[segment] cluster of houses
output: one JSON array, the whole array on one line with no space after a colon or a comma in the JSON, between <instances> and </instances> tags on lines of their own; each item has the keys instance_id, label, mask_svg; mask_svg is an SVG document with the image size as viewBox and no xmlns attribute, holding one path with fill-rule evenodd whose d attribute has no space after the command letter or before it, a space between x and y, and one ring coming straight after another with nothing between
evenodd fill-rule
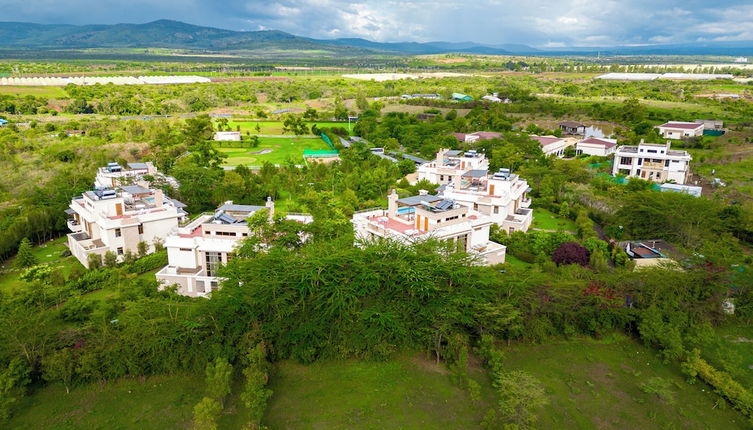
<instances>
[{"instance_id":1,"label":"cluster of houses","mask_svg":"<svg viewBox=\"0 0 753 430\"><path fill-rule=\"evenodd\" d=\"M276 208L270 198L264 206L241 205L228 201L211 213L203 214L189 222L184 204L167 196L154 181L178 186L174 179L161 174L152 163L109 164L97 170L93 189L73 198L66 212L69 216L68 248L86 268L110 252L121 262L130 254L152 253L161 245L167 250L168 264L155 275L163 287L175 285L179 294L194 297L206 297L220 286L217 269L228 261L242 241L252 233L247 220L260 210L266 209L270 222ZM507 233L528 231L533 220L528 182L508 169L489 170L489 161L484 154L473 150L441 149L433 160L380 151L375 154L397 161L394 157L404 156L417 164L416 181L427 181L438 186L435 195L421 190L418 195L400 198L394 189L387 197L388 207L357 212L351 218L358 242L382 238L408 243L430 239L451 242L459 249L473 255L479 264L493 265L505 262L506 247L489 239L493 224ZM687 185L691 155L686 151L670 149L670 144L644 143L618 146L616 140L583 135L586 128L583 124L568 121L559 125L565 137L549 136L533 136L546 155L563 157L567 149L573 147L576 153L605 157L614 155L612 174L636 177L663 184L662 191L686 192L698 196L701 188ZM665 138L685 138L702 135L705 127L717 129L723 125L712 121L669 122L657 128ZM626 244L626 249L637 258L654 260L664 256L655 247L642 244ZM500 132L453 133L459 142L472 143L501 137ZM287 219L306 224L314 221L309 214L287 214ZM219 139L233 140L236 136L229 133Z\"/></svg>"}]
</instances>

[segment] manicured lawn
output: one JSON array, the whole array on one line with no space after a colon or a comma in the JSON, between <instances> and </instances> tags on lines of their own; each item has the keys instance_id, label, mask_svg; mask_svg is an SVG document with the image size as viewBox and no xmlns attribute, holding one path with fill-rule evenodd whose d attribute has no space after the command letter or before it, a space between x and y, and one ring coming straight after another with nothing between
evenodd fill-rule
<instances>
[{"instance_id":1,"label":"manicured lawn","mask_svg":"<svg viewBox=\"0 0 753 430\"><path fill-rule=\"evenodd\" d=\"M290 158L296 164L304 164L303 154L304 149L321 150L328 150L332 149L320 138L303 138L291 137L289 138L260 138L260 143L258 147L250 148L234 148L224 147L218 144L218 149L228 155L224 165L231 166L245 165L248 166L261 166L265 161L274 164L283 164Z\"/></svg>"},{"instance_id":2,"label":"manicured lawn","mask_svg":"<svg viewBox=\"0 0 753 430\"><path fill-rule=\"evenodd\" d=\"M328 361L306 366L287 361L278 364L271 380L271 388L274 393L263 422L272 429L477 429L488 406L486 401L473 402L465 391L454 385L444 367L425 360L421 357L405 356L384 362L352 361ZM488 382L484 373L473 375L483 386L484 398L490 398Z\"/></svg>"},{"instance_id":3,"label":"manicured lawn","mask_svg":"<svg viewBox=\"0 0 753 430\"><path fill-rule=\"evenodd\" d=\"M535 208L533 212L534 219L531 227L545 230L572 231L576 231L577 228L574 222L568 219L559 216L543 208Z\"/></svg>"},{"instance_id":4,"label":"manicured lawn","mask_svg":"<svg viewBox=\"0 0 753 430\"><path fill-rule=\"evenodd\" d=\"M229 121L228 126L235 132L240 125L240 130L244 135L247 131L253 135L259 134L264 135L274 135L291 134L283 132L283 123L279 121ZM306 122L309 127L315 125L320 128L323 127L340 127L348 129L348 122L324 122ZM257 130L257 124L260 128Z\"/></svg>"},{"instance_id":5,"label":"manicured lawn","mask_svg":"<svg viewBox=\"0 0 753 430\"><path fill-rule=\"evenodd\" d=\"M63 270L66 276L74 265L81 265L73 256L62 257L63 252L67 250L67 237L63 236L33 248L32 252L35 256L40 264L52 264L56 269ZM24 281L20 280L19 277L22 271L14 268L15 256L2 264L0 276L0 290L14 289L23 284Z\"/></svg>"},{"instance_id":6,"label":"manicured lawn","mask_svg":"<svg viewBox=\"0 0 753 430\"><path fill-rule=\"evenodd\" d=\"M745 417L719 398L709 386L702 383L688 384L676 365L665 365L659 359L655 350L648 348L629 338L620 335L601 342L590 340L505 347L505 365L511 369L522 369L532 374L545 385L550 404L539 412L538 428L549 429L737 429L749 428ZM655 377L659 377L669 382L674 400L668 401L642 391L640 385Z\"/></svg>"},{"instance_id":7,"label":"manicured lawn","mask_svg":"<svg viewBox=\"0 0 753 430\"><path fill-rule=\"evenodd\" d=\"M110 430L123 429L186 429L190 427L192 418L192 408L200 399L205 390L204 374L192 375L181 374L168 376L157 376L146 378L125 378L105 383L94 383L72 388L70 394L66 394L64 387L57 383L40 389L20 401L16 408L16 412L9 422L3 425L8 429L106 429Z\"/></svg>"},{"instance_id":8,"label":"manicured lawn","mask_svg":"<svg viewBox=\"0 0 753 430\"><path fill-rule=\"evenodd\" d=\"M526 269L532 267L532 265L521 260L513 255L509 254L506 254L505 259L505 264L513 267Z\"/></svg>"}]
</instances>

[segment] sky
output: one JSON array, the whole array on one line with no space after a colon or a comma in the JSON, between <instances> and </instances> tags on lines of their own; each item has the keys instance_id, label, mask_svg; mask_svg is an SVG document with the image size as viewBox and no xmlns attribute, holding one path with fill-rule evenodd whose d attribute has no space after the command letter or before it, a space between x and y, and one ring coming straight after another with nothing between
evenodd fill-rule
<instances>
[{"instance_id":1,"label":"sky","mask_svg":"<svg viewBox=\"0 0 753 430\"><path fill-rule=\"evenodd\" d=\"M709 0L460 0L355 1L329 0L68 0L0 0L0 20L56 24L92 24L143 23L159 19L171 19L196 24L235 30L275 29L302 36L326 39L348 37L359 37L382 42L409 41L440 41L461 42L470 41L494 45L510 43L541 47L639 45L719 41L753 41L753 1Z\"/></svg>"}]
</instances>

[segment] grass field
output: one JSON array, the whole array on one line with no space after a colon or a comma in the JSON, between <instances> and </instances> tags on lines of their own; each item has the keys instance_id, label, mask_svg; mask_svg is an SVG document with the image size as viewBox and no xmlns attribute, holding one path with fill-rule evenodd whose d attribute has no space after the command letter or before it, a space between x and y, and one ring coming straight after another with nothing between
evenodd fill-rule
<instances>
[{"instance_id":1,"label":"grass field","mask_svg":"<svg viewBox=\"0 0 753 430\"><path fill-rule=\"evenodd\" d=\"M229 121L228 126L235 132L240 125L240 131L244 134L248 132L253 135L257 134L266 135L274 135L291 134L283 132L283 123L279 121ZM348 129L348 122L306 122L309 127L315 125L320 128L323 127L340 127Z\"/></svg>"},{"instance_id":2,"label":"grass field","mask_svg":"<svg viewBox=\"0 0 753 430\"><path fill-rule=\"evenodd\" d=\"M753 326L742 324L737 325L727 325L716 328L716 331L721 339L719 344L706 345L702 350L705 352L709 352L712 357L722 357L732 366L728 370L734 373L735 379L749 389L753 389ZM717 367L721 367L718 363L714 362Z\"/></svg>"},{"instance_id":3,"label":"grass field","mask_svg":"<svg viewBox=\"0 0 753 430\"><path fill-rule=\"evenodd\" d=\"M505 264L509 265L513 267L522 268L527 269L532 267L532 264L530 264L510 254L506 254L505 259Z\"/></svg>"},{"instance_id":4,"label":"grass field","mask_svg":"<svg viewBox=\"0 0 753 430\"><path fill-rule=\"evenodd\" d=\"M64 387L57 383L40 389L20 401L14 415L4 428L11 429L55 429L59 430L78 429L106 429L110 430L125 429L159 429L190 428L193 406L199 401L204 392L204 374L194 375L181 374L168 376L157 376L146 378L124 378L113 382L92 384L72 388L70 394L66 394Z\"/></svg>"},{"instance_id":5,"label":"grass field","mask_svg":"<svg viewBox=\"0 0 753 430\"><path fill-rule=\"evenodd\" d=\"M304 164L303 155L304 149L321 150L327 150L331 149L321 138L298 138L294 137L286 138L266 138L262 137L259 146L254 148L230 148L219 146L218 149L229 156L225 162L225 166L236 166L240 165L253 166L261 166L265 161L274 164L283 164L290 158L296 164Z\"/></svg>"},{"instance_id":6,"label":"grass field","mask_svg":"<svg viewBox=\"0 0 753 430\"><path fill-rule=\"evenodd\" d=\"M68 95L62 87L40 86L0 86L0 95L8 94L13 95L19 95L24 96L29 95L56 99L61 98L68 98Z\"/></svg>"},{"instance_id":7,"label":"grass field","mask_svg":"<svg viewBox=\"0 0 753 430\"><path fill-rule=\"evenodd\" d=\"M549 429L736 429L750 428L744 416L723 401L704 383L688 384L676 365L664 365L657 357L656 351L646 347L631 339L621 336L616 336L608 341L599 342L588 340L538 345L514 346L505 350L505 365L512 369L521 369L531 373L545 385L551 404L540 411L538 428ZM657 376L669 383L674 399L664 400L653 394L644 393L640 385Z\"/></svg>"},{"instance_id":8,"label":"grass field","mask_svg":"<svg viewBox=\"0 0 753 430\"><path fill-rule=\"evenodd\" d=\"M405 356L387 362L331 361L305 366L286 361L277 366L270 387L274 392L264 422L272 429L476 429L488 407L484 402L473 403L467 393L453 384L444 367L417 357ZM474 376L488 392L489 386L484 374Z\"/></svg>"},{"instance_id":9,"label":"grass field","mask_svg":"<svg viewBox=\"0 0 753 430\"><path fill-rule=\"evenodd\" d=\"M532 225L533 228L545 230L564 231L570 231L572 232L578 230L574 222L568 219L560 217L552 212L542 208L535 208L533 212L534 219Z\"/></svg>"},{"instance_id":10,"label":"grass field","mask_svg":"<svg viewBox=\"0 0 753 430\"><path fill-rule=\"evenodd\" d=\"M67 235L33 248L32 252L36 257L39 264L52 264L56 268L64 271L66 277L73 265L81 265L73 256L61 257L62 253L67 250ZM0 276L0 290L11 290L23 284L24 281L20 280L19 277L22 271L14 268L15 256L2 264Z\"/></svg>"}]
</instances>

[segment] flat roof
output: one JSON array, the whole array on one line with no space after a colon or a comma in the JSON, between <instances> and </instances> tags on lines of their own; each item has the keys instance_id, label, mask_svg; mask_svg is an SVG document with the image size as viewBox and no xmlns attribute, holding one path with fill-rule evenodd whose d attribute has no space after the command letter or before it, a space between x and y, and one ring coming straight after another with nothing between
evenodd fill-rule
<instances>
[{"instance_id":1,"label":"flat roof","mask_svg":"<svg viewBox=\"0 0 753 430\"><path fill-rule=\"evenodd\" d=\"M420 204L423 202L428 202L430 203L443 200L443 198L435 195L419 195L415 196L412 196L396 200L397 202L403 205L410 206L415 206Z\"/></svg>"},{"instance_id":2,"label":"flat roof","mask_svg":"<svg viewBox=\"0 0 753 430\"><path fill-rule=\"evenodd\" d=\"M704 123L688 122L675 122L671 121L666 123L659 126L660 127L667 128L690 129L696 129L700 127L703 127Z\"/></svg>"},{"instance_id":3,"label":"flat roof","mask_svg":"<svg viewBox=\"0 0 753 430\"><path fill-rule=\"evenodd\" d=\"M144 194L149 194L153 192L151 190L139 185L125 185L120 187L122 190L128 193L133 195Z\"/></svg>"},{"instance_id":4,"label":"flat roof","mask_svg":"<svg viewBox=\"0 0 753 430\"><path fill-rule=\"evenodd\" d=\"M235 212L244 212L251 213L264 208L266 206L249 205L233 204L229 204L225 203L217 209L218 211Z\"/></svg>"}]
</instances>

